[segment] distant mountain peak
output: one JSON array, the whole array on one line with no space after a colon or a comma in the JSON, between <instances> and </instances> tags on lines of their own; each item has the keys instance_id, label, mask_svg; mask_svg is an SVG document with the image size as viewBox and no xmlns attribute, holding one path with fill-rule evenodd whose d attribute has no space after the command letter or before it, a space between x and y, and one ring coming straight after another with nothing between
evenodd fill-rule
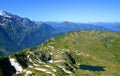
<instances>
[{"instance_id":1,"label":"distant mountain peak","mask_svg":"<svg viewBox=\"0 0 120 76\"><path fill-rule=\"evenodd\" d=\"M11 18L10 14L4 11L1 11L0 9L0 15L6 17Z\"/></svg>"}]
</instances>

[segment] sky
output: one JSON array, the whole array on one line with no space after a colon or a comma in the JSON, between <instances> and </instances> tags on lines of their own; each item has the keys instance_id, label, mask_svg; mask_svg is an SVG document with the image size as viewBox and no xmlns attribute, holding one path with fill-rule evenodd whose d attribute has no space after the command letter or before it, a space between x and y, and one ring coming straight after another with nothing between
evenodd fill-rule
<instances>
[{"instance_id":1,"label":"sky","mask_svg":"<svg viewBox=\"0 0 120 76\"><path fill-rule=\"evenodd\" d=\"M0 0L0 10L9 12L13 14L15 14L22 17L26 17L32 20L37 21L63 21L80 22L113 22L120 21L120 0Z\"/></svg>"}]
</instances>

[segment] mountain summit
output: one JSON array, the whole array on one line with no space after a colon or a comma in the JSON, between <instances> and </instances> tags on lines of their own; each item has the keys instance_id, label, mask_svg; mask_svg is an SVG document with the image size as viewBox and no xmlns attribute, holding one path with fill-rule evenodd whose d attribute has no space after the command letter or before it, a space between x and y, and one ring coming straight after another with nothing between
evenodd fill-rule
<instances>
[{"instance_id":1,"label":"mountain summit","mask_svg":"<svg viewBox=\"0 0 120 76\"><path fill-rule=\"evenodd\" d=\"M0 10L0 15L6 17L11 18L11 14L7 12L3 11Z\"/></svg>"}]
</instances>

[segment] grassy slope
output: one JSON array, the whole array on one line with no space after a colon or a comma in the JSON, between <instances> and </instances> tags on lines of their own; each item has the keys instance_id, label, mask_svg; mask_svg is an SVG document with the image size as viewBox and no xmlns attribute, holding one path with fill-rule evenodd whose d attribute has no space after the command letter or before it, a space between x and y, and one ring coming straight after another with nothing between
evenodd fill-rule
<instances>
[{"instance_id":1,"label":"grassy slope","mask_svg":"<svg viewBox=\"0 0 120 76\"><path fill-rule=\"evenodd\" d=\"M119 75L120 67L120 55L119 57L120 53L120 35L115 33L106 32L100 31L102 32L98 31L83 31L79 32L73 32L65 35L61 37L56 37L54 42L57 44L52 44L52 45L48 43L51 41L50 40L45 43L45 47L47 45L48 47L48 44L51 46L54 46L56 48L65 49L63 48L69 49L71 54L73 55L77 62L77 63L91 65L96 65L100 66L98 65L104 66L106 71L105 72L97 73L95 75L97 74L98 75L107 75L111 76L115 75L117 76ZM81 74L85 74L89 76L94 74L93 72L78 70L77 70L75 74L79 76Z\"/></svg>"},{"instance_id":2,"label":"grassy slope","mask_svg":"<svg viewBox=\"0 0 120 76\"><path fill-rule=\"evenodd\" d=\"M56 60L65 60L65 62L65 63L59 63L55 63L51 64L47 63L45 64L50 65L56 68L57 72L55 74L58 76L66 75L75 76L120 76L120 72L119 74L120 68L120 34L113 33L109 32L97 31L80 31L76 32L71 32L65 35L57 37L51 39L46 41L45 43L40 46L34 47L36 48L28 49L24 49L27 50L23 53L21 53L25 55L24 57L28 55L28 54L30 55L29 51L30 52L32 52L31 56L30 56L33 61L38 57L45 62L45 60L47 60L50 58L55 61ZM101 72L96 71L92 71L79 69L79 65L77 64L81 64L95 66L103 66L105 70L106 71L99 71ZM76 70L71 74L65 74L65 73L61 71L61 69L56 66L59 65L66 65L64 64L66 63L68 65L67 68L76 68ZM40 74L45 75L49 75L42 72L38 72L30 68L26 68L29 70L33 70L33 71L36 75ZM49 56L51 52L52 53L54 54L51 56ZM17 54L19 57L20 53L20 52ZM42 65L39 65L39 67L42 67ZM44 55L44 56L42 59L41 57ZM52 49L51 47L52 45ZM15 56L16 58L16 55Z\"/></svg>"}]
</instances>

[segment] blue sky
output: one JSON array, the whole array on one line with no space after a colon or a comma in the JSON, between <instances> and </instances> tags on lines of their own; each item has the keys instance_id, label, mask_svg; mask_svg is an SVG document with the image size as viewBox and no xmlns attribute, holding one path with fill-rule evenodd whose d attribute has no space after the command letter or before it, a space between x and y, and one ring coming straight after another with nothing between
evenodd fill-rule
<instances>
[{"instance_id":1,"label":"blue sky","mask_svg":"<svg viewBox=\"0 0 120 76\"><path fill-rule=\"evenodd\" d=\"M30 20L43 21L63 21L80 22L113 22L120 21L120 0L0 0L0 10L7 11L11 13L16 14L22 17L26 17L32 19Z\"/></svg>"}]
</instances>

